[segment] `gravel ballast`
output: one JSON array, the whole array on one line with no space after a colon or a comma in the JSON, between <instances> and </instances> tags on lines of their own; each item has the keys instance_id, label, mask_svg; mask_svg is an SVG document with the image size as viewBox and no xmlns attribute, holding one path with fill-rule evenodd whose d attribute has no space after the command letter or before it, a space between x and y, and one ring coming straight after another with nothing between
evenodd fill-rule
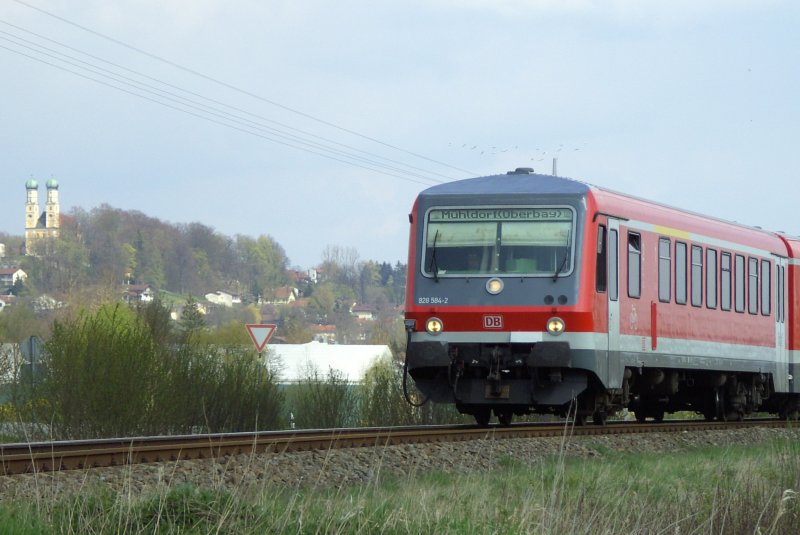
<instances>
[{"instance_id":1,"label":"gravel ballast","mask_svg":"<svg viewBox=\"0 0 800 535\"><path fill-rule=\"evenodd\" d=\"M697 448L751 445L781 439L800 441L800 428L753 428L745 429L666 433L648 433L598 436L524 439L484 439L471 441L353 448L323 451L245 454L212 459L181 461L0 477L0 495L2 500L25 499L54 499L101 490L138 496L187 483L199 488L224 489L237 492L280 486L291 488L336 488L373 482L383 473L409 478L435 471L468 474L494 470L509 460L531 465L562 453L567 456L588 458L605 456L610 452L640 452L673 453Z\"/></svg>"}]
</instances>

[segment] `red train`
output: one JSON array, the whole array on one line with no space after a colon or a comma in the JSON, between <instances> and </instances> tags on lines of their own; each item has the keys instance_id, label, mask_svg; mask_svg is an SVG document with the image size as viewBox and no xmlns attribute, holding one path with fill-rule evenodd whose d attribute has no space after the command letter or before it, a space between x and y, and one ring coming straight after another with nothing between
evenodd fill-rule
<instances>
[{"instance_id":1,"label":"red train","mask_svg":"<svg viewBox=\"0 0 800 535\"><path fill-rule=\"evenodd\" d=\"M405 323L408 334L406 369L423 395L434 402L455 403L460 412L473 415L479 424L488 424L494 412L501 424L509 424L515 415L534 413L571 415L581 424L589 417L599 425L620 408L630 408L638 420L663 418L666 412L693 410L708 419L738 419L757 410L797 419L800 407L800 287L800 239L716 219L563 178L518 169L507 174L463 180L432 187L420 193L410 215L410 238Z\"/></svg>"}]
</instances>

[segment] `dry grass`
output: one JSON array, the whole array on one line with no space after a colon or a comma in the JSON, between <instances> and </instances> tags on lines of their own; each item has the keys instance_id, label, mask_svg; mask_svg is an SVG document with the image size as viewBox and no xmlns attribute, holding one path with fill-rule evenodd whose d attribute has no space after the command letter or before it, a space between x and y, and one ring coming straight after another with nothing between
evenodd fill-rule
<instances>
[{"instance_id":1,"label":"dry grass","mask_svg":"<svg viewBox=\"0 0 800 535\"><path fill-rule=\"evenodd\" d=\"M419 474L399 478L383 472L379 455L372 470L379 475L366 485L325 489L279 487L265 482L229 489L221 475L212 489L166 485L143 497L130 489L114 493L102 491L79 497L11 503L0 505L0 533L419 533L654 534L797 534L800 520L800 444L778 441L760 446L717 448L670 455L605 452L601 458L587 459L569 458L561 454L531 467L511 458L500 459L496 471L489 473L473 471L467 465L460 474L435 473Z\"/></svg>"}]
</instances>

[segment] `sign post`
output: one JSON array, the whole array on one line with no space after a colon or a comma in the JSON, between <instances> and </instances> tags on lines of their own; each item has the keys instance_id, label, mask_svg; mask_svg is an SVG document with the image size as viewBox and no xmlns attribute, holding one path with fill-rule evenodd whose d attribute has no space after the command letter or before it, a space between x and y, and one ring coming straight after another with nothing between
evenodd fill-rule
<instances>
[{"instance_id":1,"label":"sign post","mask_svg":"<svg viewBox=\"0 0 800 535\"><path fill-rule=\"evenodd\" d=\"M23 356L25 358L29 361L31 374L31 386L34 384L37 371L37 361L39 361L41 356L43 344L42 340L37 336L28 336L20 345L20 349Z\"/></svg>"},{"instance_id":2,"label":"sign post","mask_svg":"<svg viewBox=\"0 0 800 535\"><path fill-rule=\"evenodd\" d=\"M269 340L276 330L276 324L247 324L246 327L251 338L259 354L263 351Z\"/></svg>"}]
</instances>

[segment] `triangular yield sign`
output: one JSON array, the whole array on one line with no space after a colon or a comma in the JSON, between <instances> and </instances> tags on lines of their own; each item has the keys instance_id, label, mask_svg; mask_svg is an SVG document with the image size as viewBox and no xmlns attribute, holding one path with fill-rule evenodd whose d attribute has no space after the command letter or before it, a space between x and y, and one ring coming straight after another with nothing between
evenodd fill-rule
<instances>
[{"instance_id":1,"label":"triangular yield sign","mask_svg":"<svg viewBox=\"0 0 800 535\"><path fill-rule=\"evenodd\" d=\"M258 352L261 353L264 349L269 340L273 334L276 328L276 324L247 324L246 327L251 338Z\"/></svg>"}]
</instances>

